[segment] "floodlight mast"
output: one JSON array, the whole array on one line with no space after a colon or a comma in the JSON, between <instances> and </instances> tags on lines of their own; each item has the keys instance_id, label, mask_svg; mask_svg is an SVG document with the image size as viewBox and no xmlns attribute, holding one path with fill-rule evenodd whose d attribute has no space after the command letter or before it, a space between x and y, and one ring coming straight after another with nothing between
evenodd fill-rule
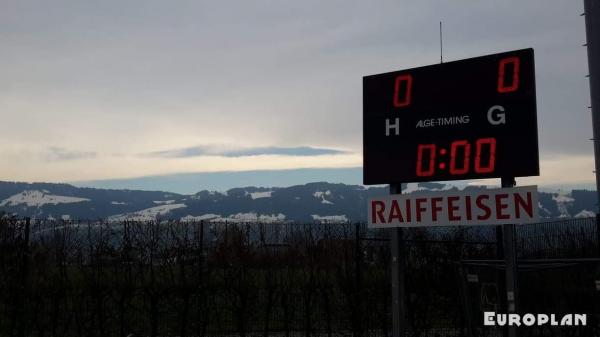
<instances>
[{"instance_id":1,"label":"floodlight mast","mask_svg":"<svg viewBox=\"0 0 600 337\"><path fill-rule=\"evenodd\" d=\"M584 9L587 43L586 42L588 57L589 79L592 119L594 148L596 185L598 202L600 203L600 111L600 20L600 1L596 0L584 0ZM597 220L600 216L600 210L596 208Z\"/></svg>"}]
</instances>

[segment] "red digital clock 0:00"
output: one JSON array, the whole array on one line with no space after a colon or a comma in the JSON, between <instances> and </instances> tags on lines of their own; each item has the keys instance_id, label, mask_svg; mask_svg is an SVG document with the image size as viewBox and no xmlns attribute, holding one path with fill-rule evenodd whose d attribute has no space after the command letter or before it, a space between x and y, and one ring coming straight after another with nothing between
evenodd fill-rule
<instances>
[{"instance_id":1,"label":"red digital clock 0:00","mask_svg":"<svg viewBox=\"0 0 600 337\"><path fill-rule=\"evenodd\" d=\"M471 169L471 162L475 163L473 167L474 172L482 174L494 172L496 159L496 138L481 138L475 141L475 151L474 161L471 160L472 156L471 145L467 140L458 140L451 143L450 148L450 162L448 166L448 172L452 175L461 175L468 174ZM435 144L419 144L417 151L416 176L425 177L433 176L437 168L446 169L446 163L441 161L439 165L436 165L436 158L438 154L438 146ZM445 155L447 151L443 147L439 151L439 155Z\"/></svg>"}]
</instances>

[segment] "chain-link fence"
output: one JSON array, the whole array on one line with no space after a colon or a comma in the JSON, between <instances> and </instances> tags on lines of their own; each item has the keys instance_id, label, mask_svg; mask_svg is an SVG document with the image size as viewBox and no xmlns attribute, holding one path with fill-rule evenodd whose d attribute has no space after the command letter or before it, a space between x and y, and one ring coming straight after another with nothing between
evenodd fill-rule
<instances>
[{"instance_id":1,"label":"chain-link fence","mask_svg":"<svg viewBox=\"0 0 600 337\"><path fill-rule=\"evenodd\" d=\"M368 230L364 224L291 224L183 222L120 222L33 221L2 218L0 222L0 336L126 336L133 332L139 336L342 336L391 336L391 305L389 232L385 230ZM483 311L502 311L503 266L499 257L498 232L496 227L443 227L406 230L408 332L413 336L494 335L501 330L481 329ZM516 227L518 255L523 264L519 271L520 307L531 312L584 312L594 315L600 313L598 291L593 287L600 276L597 262L588 259L598 256L598 234L595 219L581 219ZM535 258L545 258L545 263L531 262ZM566 258L578 258L577 263Z\"/></svg>"}]
</instances>

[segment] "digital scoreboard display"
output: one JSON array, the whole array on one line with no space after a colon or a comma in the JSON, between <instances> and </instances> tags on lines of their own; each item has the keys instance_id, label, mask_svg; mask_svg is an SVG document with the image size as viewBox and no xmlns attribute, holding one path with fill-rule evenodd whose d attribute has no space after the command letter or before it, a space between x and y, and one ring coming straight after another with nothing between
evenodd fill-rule
<instances>
[{"instance_id":1,"label":"digital scoreboard display","mask_svg":"<svg viewBox=\"0 0 600 337\"><path fill-rule=\"evenodd\" d=\"M533 49L526 49L363 77L363 174L364 184L379 184L527 176L539 175L539 163L535 84L534 56Z\"/></svg>"}]
</instances>

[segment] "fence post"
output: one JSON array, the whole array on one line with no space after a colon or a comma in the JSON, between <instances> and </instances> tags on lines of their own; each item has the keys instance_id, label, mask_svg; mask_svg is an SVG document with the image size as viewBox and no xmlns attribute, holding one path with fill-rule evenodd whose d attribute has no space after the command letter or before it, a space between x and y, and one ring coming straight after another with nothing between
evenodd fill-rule
<instances>
[{"instance_id":1,"label":"fence post","mask_svg":"<svg viewBox=\"0 0 600 337\"><path fill-rule=\"evenodd\" d=\"M357 314L356 321L354 323L356 327L356 331L355 332L357 336L362 336L362 324L363 320L362 313L363 307L362 300L361 277L361 270L362 254L361 249L360 228L360 224L356 222L355 227L355 292L356 299L355 303L356 307L354 310Z\"/></svg>"},{"instance_id":2,"label":"fence post","mask_svg":"<svg viewBox=\"0 0 600 337\"><path fill-rule=\"evenodd\" d=\"M26 303L28 295L29 258L30 252L29 253L30 233L30 220L31 220L28 216L25 220L24 239L23 245L22 268L20 278L21 282L20 286L21 290L18 312L19 311L18 337L25 337L25 330L27 317L28 315L26 307Z\"/></svg>"}]
</instances>

